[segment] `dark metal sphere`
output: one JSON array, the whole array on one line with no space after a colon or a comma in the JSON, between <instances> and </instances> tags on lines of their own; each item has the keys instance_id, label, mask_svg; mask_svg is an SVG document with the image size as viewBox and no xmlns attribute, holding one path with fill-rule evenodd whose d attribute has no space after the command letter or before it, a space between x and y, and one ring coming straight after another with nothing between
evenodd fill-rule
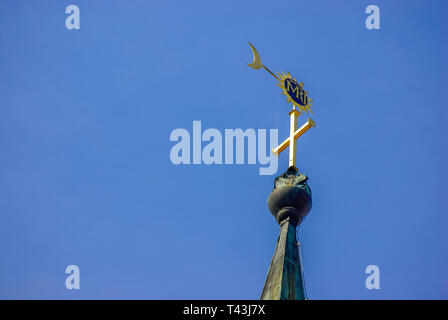
<instances>
[{"instance_id":1,"label":"dark metal sphere","mask_svg":"<svg viewBox=\"0 0 448 320\"><path fill-rule=\"evenodd\" d=\"M308 178L302 174L297 175L295 174L291 174L291 168L286 173L276 178L274 186L275 186L268 199L268 205L269 209L279 224L289 216L295 224L299 225L310 211L312 206L312 202L311 191L306 181Z\"/></svg>"}]
</instances>

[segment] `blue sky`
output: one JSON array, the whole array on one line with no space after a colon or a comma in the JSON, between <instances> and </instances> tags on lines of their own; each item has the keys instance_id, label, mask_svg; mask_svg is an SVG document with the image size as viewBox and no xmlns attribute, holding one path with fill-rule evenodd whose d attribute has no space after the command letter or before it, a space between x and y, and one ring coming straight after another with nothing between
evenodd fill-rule
<instances>
[{"instance_id":1,"label":"blue sky","mask_svg":"<svg viewBox=\"0 0 448 320\"><path fill-rule=\"evenodd\" d=\"M193 120L200 120L204 128L279 129L279 141L289 135L288 103L272 77L264 70L256 71L245 66L253 60L248 40L256 46L264 64L274 71L288 71L304 84L314 102L314 127L299 140L298 168L309 176L314 207L300 229L307 291L310 299L448 299L447 143L447 1L162 1L1 1L0 14L0 299L259 299L280 228L265 205L275 176L259 176L258 165L173 165L170 160L170 132L178 127L192 131ZM68 31L65 27L65 8L72 3L80 6L81 29ZM380 7L381 30L366 30L364 9L371 3ZM81 290L65 289L66 265L77 264L81 271ZM364 269L371 264L379 265L381 290L366 290ZM280 155L278 175L288 167L287 154Z\"/></svg>"}]
</instances>

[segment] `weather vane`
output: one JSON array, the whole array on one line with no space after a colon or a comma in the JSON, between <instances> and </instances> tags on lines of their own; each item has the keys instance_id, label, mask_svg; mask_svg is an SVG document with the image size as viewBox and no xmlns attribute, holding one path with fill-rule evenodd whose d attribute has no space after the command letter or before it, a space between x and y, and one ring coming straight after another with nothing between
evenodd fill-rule
<instances>
[{"instance_id":1,"label":"weather vane","mask_svg":"<svg viewBox=\"0 0 448 320\"><path fill-rule=\"evenodd\" d=\"M301 127L297 130L297 119L300 114L311 112L312 114L312 107L310 103L314 101L308 98L308 93L303 88L303 82L298 83L296 79L291 76L289 72L276 75L265 66L261 62L260 56L254 46L249 42L254 55L254 59L252 63L247 65L250 67L257 70L262 67L278 80L277 86L278 86L282 89L282 93L287 96L287 101L293 103L293 109L289 112L290 120L290 136L274 149L271 151L277 156L288 147L290 147L289 152L289 167L293 167L296 168L296 161L297 139L307 131L307 130L315 125L314 121L310 119Z\"/></svg>"}]
</instances>

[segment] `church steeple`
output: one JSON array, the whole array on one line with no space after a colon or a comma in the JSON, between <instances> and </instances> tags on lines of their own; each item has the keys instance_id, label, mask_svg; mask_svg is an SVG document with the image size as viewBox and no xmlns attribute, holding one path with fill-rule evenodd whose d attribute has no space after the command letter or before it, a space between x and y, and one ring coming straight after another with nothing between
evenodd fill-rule
<instances>
[{"instance_id":1,"label":"church steeple","mask_svg":"<svg viewBox=\"0 0 448 320\"><path fill-rule=\"evenodd\" d=\"M274 189L268 199L268 205L271 212L275 217L281 228L274 255L271 262L266 280L261 296L261 300L302 300L306 299L301 262L298 250L298 240L296 236L296 229L310 210L312 205L311 191L307 183L307 176L298 173L296 168L290 167L286 173L280 176L275 179Z\"/></svg>"},{"instance_id":2,"label":"church steeple","mask_svg":"<svg viewBox=\"0 0 448 320\"><path fill-rule=\"evenodd\" d=\"M296 235L296 226L287 218L281 222L281 229L274 255L270 266L269 271L261 297L262 300L304 300L306 297L302 275L302 267L299 260Z\"/></svg>"},{"instance_id":3,"label":"church steeple","mask_svg":"<svg viewBox=\"0 0 448 320\"><path fill-rule=\"evenodd\" d=\"M263 68L267 71L278 81L277 85L282 89L282 93L287 96L287 101L293 104L293 109L289 112L290 120L290 135L281 144L271 151L278 157L285 149L289 148L289 168L285 173L275 179L274 188L268 199L268 207L281 227L281 231L262 294L261 299L283 300L288 299L294 300L306 299L303 280L302 266L299 257L295 232L305 216L309 213L312 204L311 191L306 182L308 178L304 175L298 173L297 164L297 139L303 135L310 128L315 126L315 122L310 119L298 129L298 117L304 113L312 112L312 104L313 100L308 97L308 92L304 90L304 84L291 76L289 72L276 75L263 64L257 51L251 43L249 43L254 55L253 63L247 65L256 70Z\"/></svg>"}]
</instances>

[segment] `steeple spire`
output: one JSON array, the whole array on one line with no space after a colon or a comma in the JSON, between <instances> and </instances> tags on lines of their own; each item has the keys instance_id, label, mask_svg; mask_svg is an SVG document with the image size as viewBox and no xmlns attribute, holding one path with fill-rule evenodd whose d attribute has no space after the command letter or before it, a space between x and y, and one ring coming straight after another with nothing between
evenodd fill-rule
<instances>
[{"instance_id":1,"label":"steeple spire","mask_svg":"<svg viewBox=\"0 0 448 320\"><path fill-rule=\"evenodd\" d=\"M281 222L281 229L274 255L270 266L268 274L261 296L261 300L305 300L306 297L302 275L302 267L299 259L296 234L296 226L291 218L289 217Z\"/></svg>"},{"instance_id":2,"label":"steeple spire","mask_svg":"<svg viewBox=\"0 0 448 320\"><path fill-rule=\"evenodd\" d=\"M304 84L291 76L289 72L276 75L261 63L261 59L257 51L251 43L249 43L254 55L253 63L247 65L256 70L262 67L278 80L277 86L281 88L283 94L287 97L287 101L293 104L293 109L289 112L290 120L290 132L289 137L271 151L277 156L289 146L289 167L285 173L275 179L274 188L268 199L268 207L281 227L280 234L261 297L264 300L293 300L306 299L302 274L301 258L299 261L298 246L295 230L309 212L312 204L311 191L306 182L308 178L303 174L299 174L297 167L297 139L309 129L315 126L315 122L310 119L298 129L298 118L302 113L312 112L312 104L313 100L308 97L308 92L303 89Z\"/></svg>"},{"instance_id":3,"label":"steeple spire","mask_svg":"<svg viewBox=\"0 0 448 320\"><path fill-rule=\"evenodd\" d=\"M275 179L274 188L268 199L268 206L271 212L281 227L280 233L261 296L261 300L303 300L307 298L306 296L301 261L298 250L298 240L296 236L296 229L300 224L311 209L312 203L311 191L307 183L308 178L303 174L298 174L298 170L294 167L290 167L287 172Z\"/></svg>"}]
</instances>

